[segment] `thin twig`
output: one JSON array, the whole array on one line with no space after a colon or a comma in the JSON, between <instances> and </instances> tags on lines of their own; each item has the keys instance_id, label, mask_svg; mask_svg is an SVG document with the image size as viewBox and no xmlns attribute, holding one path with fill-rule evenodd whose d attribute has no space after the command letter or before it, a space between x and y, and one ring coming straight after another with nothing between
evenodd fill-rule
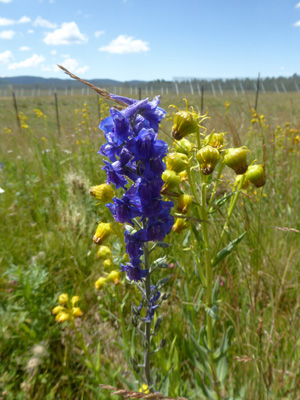
<instances>
[{"instance_id":1,"label":"thin twig","mask_svg":"<svg viewBox=\"0 0 300 400\"><path fill-rule=\"evenodd\" d=\"M60 65L57 66L64 71L64 72L72 78L88 86L97 93L101 96L107 99L115 102L123 107L127 107L129 105L121 101L113 99L108 91L105 90L95 86L91 83L80 78L69 71L64 67Z\"/></svg>"},{"instance_id":2,"label":"thin twig","mask_svg":"<svg viewBox=\"0 0 300 400\"><path fill-rule=\"evenodd\" d=\"M105 385L101 384L100 387L107 390L111 390L113 391L112 395L118 395L128 399L135 399L156 400L186 400L188 399L182 397L174 398L169 397L159 393L149 393L147 394L138 392L130 391L123 389L118 389L114 387L107 385Z\"/></svg>"}]
</instances>

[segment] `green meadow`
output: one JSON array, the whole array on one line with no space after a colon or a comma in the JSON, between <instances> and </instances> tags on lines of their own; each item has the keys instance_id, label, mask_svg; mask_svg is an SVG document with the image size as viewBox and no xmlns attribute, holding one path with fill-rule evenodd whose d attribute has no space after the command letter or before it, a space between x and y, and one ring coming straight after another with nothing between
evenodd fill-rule
<instances>
[{"instance_id":1,"label":"green meadow","mask_svg":"<svg viewBox=\"0 0 300 400\"><path fill-rule=\"evenodd\" d=\"M88 96L58 96L59 131L54 97L17 97L19 125L12 97L0 98L0 186L3 190L0 196L0 400L38 399L122 399L101 388L100 383L138 392L145 381L139 363L142 346L132 323L132 305L139 306L140 294L121 274L117 284L110 282L97 290L94 283L111 271L97 255L97 247L92 240L99 221L112 222L109 210L89 194L89 187L106 182L102 158L97 152L104 140L98 121L109 115L109 109L113 104L92 94ZM163 339L166 345L151 356L151 367L157 383L156 390L167 396L194 399L296 400L300 398L300 222L299 215L300 193L300 110L299 93L267 93L259 95L257 113L253 110L255 92L237 96L231 91L222 95L205 94L203 111L210 117L201 123L207 131L226 132L227 147L247 146L250 151L249 160L265 164L266 184L262 189L251 186L242 190L230 222L230 241L247 232L239 244L213 270L219 282L218 295L219 316L215 326L215 339L217 344L230 327L231 338L228 342L228 360L216 377L214 390L205 393L205 382L201 351L197 341L205 316L202 287L197 271L194 240L202 232L195 221L193 229L170 233L166 240L172 246L157 249L157 257L166 256L167 267L158 272L160 278L170 277L164 291L170 296L162 304L160 313L163 317L160 330L153 339L157 348ZM78 305L83 314L72 323L58 323L52 313L61 293L80 297ZM168 108L172 104L185 110L184 95L162 95L161 106L169 113L162 122L159 136L173 148L171 133L175 108ZM112 250L113 269L118 270L124 255L124 244L117 233L106 241ZM235 177L233 172L228 168L223 171L215 200L221 199L231 192ZM214 226L209 226L210 240L218 242L215 226L223 226L227 204L218 203L213 215ZM188 104L200 112L200 97L187 95Z\"/></svg>"}]
</instances>

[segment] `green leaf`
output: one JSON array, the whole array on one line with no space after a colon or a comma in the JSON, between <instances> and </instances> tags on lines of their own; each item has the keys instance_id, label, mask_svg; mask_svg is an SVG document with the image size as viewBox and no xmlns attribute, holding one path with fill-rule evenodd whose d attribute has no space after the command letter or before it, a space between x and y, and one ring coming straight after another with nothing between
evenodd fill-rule
<instances>
[{"instance_id":1,"label":"green leaf","mask_svg":"<svg viewBox=\"0 0 300 400\"><path fill-rule=\"evenodd\" d=\"M218 291L219 291L220 277L218 276L216 281L212 292L211 301L213 305L216 303Z\"/></svg>"},{"instance_id":2,"label":"green leaf","mask_svg":"<svg viewBox=\"0 0 300 400\"><path fill-rule=\"evenodd\" d=\"M210 317L214 319L214 320L218 320L219 319L218 314L218 307L215 305L214 305L210 308L206 308L206 311Z\"/></svg>"},{"instance_id":3,"label":"green leaf","mask_svg":"<svg viewBox=\"0 0 300 400\"><path fill-rule=\"evenodd\" d=\"M212 267L216 266L216 265L230 254L238 243L241 241L246 234L247 233L246 231L237 238L232 241L223 249L219 252L218 253L212 263Z\"/></svg>"},{"instance_id":4,"label":"green leaf","mask_svg":"<svg viewBox=\"0 0 300 400\"><path fill-rule=\"evenodd\" d=\"M228 373L228 368L227 357L225 356L223 356L219 361L217 365L216 372L218 380L223 384L224 380L225 380Z\"/></svg>"}]
</instances>

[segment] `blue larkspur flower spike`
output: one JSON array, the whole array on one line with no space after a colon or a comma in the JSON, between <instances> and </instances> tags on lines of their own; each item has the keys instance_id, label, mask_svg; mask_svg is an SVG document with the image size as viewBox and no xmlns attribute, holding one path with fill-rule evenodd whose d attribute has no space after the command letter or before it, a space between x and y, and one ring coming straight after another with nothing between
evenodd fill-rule
<instances>
[{"instance_id":1,"label":"blue larkspur flower spike","mask_svg":"<svg viewBox=\"0 0 300 400\"><path fill-rule=\"evenodd\" d=\"M162 199L160 192L164 183L161 177L166 167L162 159L167 155L168 145L162 140L157 140L158 125L167 113L159 106L159 96L155 97L151 102L147 99L139 101L124 97L111 94L111 98L121 101L129 106L120 111L113 108L109 109L111 116L101 121L100 126L104 133L106 141L98 153L108 157L109 161L104 161L105 166L103 168L107 174L107 182L113 184L117 188L123 188L125 192L122 198L113 197L113 202L106 205L110 210L116 222L129 224L133 227L133 231L125 231L125 237L126 251L129 256L129 262L121 266L121 270L126 273L129 280L138 282L146 278L149 271L144 267L141 259L145 243L152 241L162 241L171 230L174 220L170 213L173 203ZM147 321L152 320L156 306L155 304L161 294L151 285L151 295L148 300ZM139 218L139 223L135 224L135 218Z\"/></svg>"}]
</instances>

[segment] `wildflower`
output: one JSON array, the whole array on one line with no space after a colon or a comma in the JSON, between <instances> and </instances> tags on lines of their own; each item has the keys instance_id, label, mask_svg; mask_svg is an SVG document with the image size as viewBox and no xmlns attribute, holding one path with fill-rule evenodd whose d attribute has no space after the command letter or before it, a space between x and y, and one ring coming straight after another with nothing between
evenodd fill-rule
<instances>
[{"instance_id":1,"label":"wildflower","mask_svg":"<svg viewBox=\"0 0 300 400\"><path fill-rule=\"evenodd\" d=\"M249 150L244 146L245 147L235 148L231 148L226 150L223 160L225 164L234 170L236 174L241 175L239 174L244 174L247 170L248 169L247 158L247 153Z\"/></svg>"},{"instance_id":2,"label":"wildflower","mask_svg":"<svg viewBox=\"0 0 300 400\"><path fill-rule=\"evenodd\" d=\"M106 238L113 232L111 223L107 223L101 222L100 224L99 222L97 229L93 238L94 243L101 245Z\"/></svg>"},{"instance_id":3,"label":"wildflower","mask_svg":"<svg viewBox=\"0 0 300 400\"><path fill-rule=\"evenodd\" d=\"M166 162L167 170L175 171L177 173L181 172L186 169L188 162L188 158L185 154L179 153L169 153L166 158Z\"/></svg>"},{"instance_id":4,"label":"wildflower","mask_svg":"<svg viewBox=\"0 0 300 400\"><path fill-rule=\"evenodd\" d=\"M143 393L148 394L150 392L148 388L148 385L146 384L142 384L142 386L143 387L139 388L139 393Z\"/></svg>"},{"instance_id":5,"label":"wildflower","mask_svg":"<svg viewBox=\"0 0 300 400\"><path fill-rule=\"evenodd\" d=\"M108 258L104 260L103 263L104 268L111 268L113 264L111 259L109 258Z\"/></svg>"},{"instance_id":6,"label":"wildflower","mask_svg":"<svg viewBox=\"0 0 300 400\"><path fill-rule=\"evenodd\" d=\"M58 322L63 322L67 321L70 317L69 313L63 311L59 313L56 316L55 320Z\"/></svg>"},{"instance_id":7,"label":"wildflower","mask_svg":"<svg viewBox=\"0 0 300 400\"><path fill-rule=\"evenodd\" d=\"M108 246L102 245L100 245L97 254L98 258L103 259L110 258L112 254L110 248Z\"/></svg>"},{"instance_id":8,"label":"wildflower","mask_svg":"<svg viewBox=\"0 0 300 400\"><path fill-rule=\"evenodd\" d=\"M80 302L79 301L79 296L74 296L71 298L71 303L73 307L76 303Z\"/></svg>"},{"instance_id":9,"label":"wildflower","mask_svg":"<svg viewBox=\"0 0 300 400\"><path fill-rule=\"evenodd\" d=\"M179 173L180 181L183 182L188 180L188 176L187 171L183 171Z\"/></svg>"},{"instance_id":10,"label":"wildflower","mask_svg":"<svg viewBox=\"0 0 300 400\"><path fill-rule=\"evenodd\" d=\"M111 201L114 196L114 192L111 186L106 183L91 187L89 190L90 195L95 197L105 203Z\"/></svg>"},{"instance_id":11,"label":"wildflower","mask_svg":"<svg viewBox=\"0 0 300 400\"><path fill-rule=\"evenodd\" d=\"M220 156L219 151L215 148L209 145L203 147L197 152L196 157L200 165L201 170L204 175L208 175L212 173L214 170L220 158Z\"/></svg>"},{"instance_id":12,"label":"wildflower","mask_svg":"<svg viewBox=\"0 0 300 400\"><path fill-rule=\"evenodd\" d=\"M117 284L119 282L120 272L115 270L113 270L113 272L112 270L108 276L107 275L107 280L113 281L114 284Z\"/></svg>"},{"instance_id":13,"label":"wildflower","mask_svg":"<svg viewBox=\"0 0 300 400\"><path fill-rule=\"evenodd\" d=\"M61 294L58 299L59 303L62 305L66 304L67 303L69 299L68 294L64 293L65 294Z\"/></svg>"},{"instance_id":14,"label":"wildflower","mask_svg":"<svg viewBox=\"0 0 300 400\"><path fill-rule=\"evenodd\" d=\"M205 138L204 142L204 146L209 145L214 148L219 149L220 149L223 147L224 143L224 133L212 133Z\"/></svg>"},{"instance_id":15,"label":"wildflower","mask_svg":"<svg viewBox=\"0 0 300 400\"><path fill-rule=\"evenodd\" d=\"M76 317L81 317L83 314L80 308L78 307L73 307L72 310L72 315Z\"/></svg>"},{"instance_id":16,"label":"wildflower","mask_svg":"<svg viewBox=\"0 0 300 400\"><path fill-rule=\"evenodd\" d=\"M248 169L245 174L247 179L254 184L254 186L258 188L264 186L266 181L265 178L265 174L264 169L262 165L251 165L253 166L249 166Z\"/></svg>"},{"instance_id":17,"label":"wildflower","mask_svg":"<svg viewBox=\"0 0 300 400\"><path fill-rule=\"evenodd\" d=\"M231 104L230 103L227 99L225 102L225 110L228 110Z\"/></svg>"},{"instance_id":18,"label":"wildflower","mask_svg":"<svg viewBox=\"0 0 300 400\"><path fill-rule=\"evenodd\" d=\"M162 174L162 179L165 183L163 187L163 191L166 190L172 189L177 188L180 182L180 177L175 171L167 170Z\"/></svg>"},{"instance_id":19,"label":"wildflower","mask_svg":"<svg viewBox=\"0 0 300 400\"><path fill-rule=\"evenodd\" d=\"M173 138L177 140L179 140L190 134L195 133L199 131L199 126L198 121L199 117L197 113L194 111L188 111L186 108L186 111L179 111L175 114L174 119L174 121L171 133Z\"/></svg>"},{"instance_id":20,"label":"wildflower","mask_svg":"<svg viewBox=\"0 0 300 400\"><path fill-rule=\"evenodd\" d=\"M105 287L105 285L107 281L107 279L103 277L100 277L95 283L95 288L98 290L102 288L104 285Z\"/></svg>"},{"instance_id":21,"label":"wildflower","mask_svg":"<svg viewBox=\"0 0 300 400\"><path fill-rule=\"evenodd\" d=\"M183 230L189 227L188 223L185 219L181 218L177 218L174 225L172 226L172 230L177 233L179 233Z\"/></svg>"},{"instance_id":22,"label":"wildflower","mask_svg":"<svg viewBox=\"0 0 300 400\"><path fill-rule=\"evenodd\" d=\"M177 209L179 212L184 214L187 213L187 212L189 208L192 203L193 199L192 196L191 196L187 194L182 194L178 197L177 204Z\"/></svg>"},{"instance_id":23,"label":"wildflower","mask_svg":"<svg viewBox=\"0 0 300 400\"><path fill-rule=\"evenodd\" d=\"M191 153L192 149L192 143L188 140L184 138L180 140L175 142L175 149L177 153L181 153L187 155L187 156Z\"/></svg>"}]
</instances>

